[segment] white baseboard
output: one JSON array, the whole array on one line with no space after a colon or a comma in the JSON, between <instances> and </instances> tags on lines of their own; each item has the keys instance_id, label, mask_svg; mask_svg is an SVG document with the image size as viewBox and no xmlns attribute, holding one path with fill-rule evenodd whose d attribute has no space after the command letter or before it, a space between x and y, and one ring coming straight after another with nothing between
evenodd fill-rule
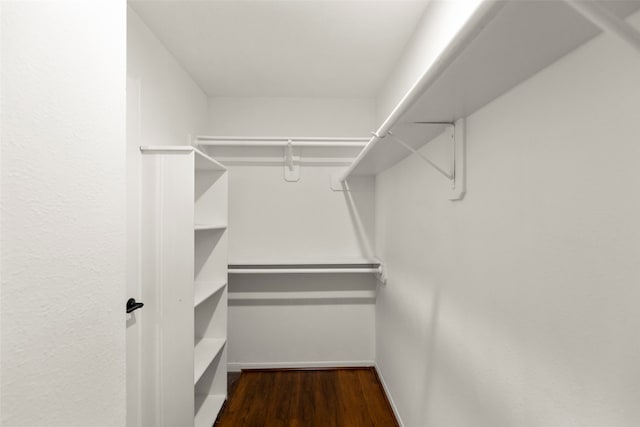
<instances>
[{"instance_id":1,"label":"white baseboard","mask_svg":"<svg viewBox=\"0 0 640 427\"><path fill-rule=\"evenodd\" d=\"M397 407L390 392L382 374L377 365L378 364L374 364L374 367L382 385L387 398L390 403L395 416L398 423L399 423L400 427L405 427Z\"/></svg>"},{"instance_id":2,"label":"white baseboard","mask_svg":"<svg viewBox=\"0 0 640 427\"><path fill-rule=\"evenodd\" d=\"M232 362L227 364L228 372L239 372L243 369L294 369L299 368L303 369L308 368L328 368L361 367L375 367L375 362L372 360L366 360L362 361L332 361L310 362L268 362L264 363L238 362Z\"/></svg>"}]
</instances>

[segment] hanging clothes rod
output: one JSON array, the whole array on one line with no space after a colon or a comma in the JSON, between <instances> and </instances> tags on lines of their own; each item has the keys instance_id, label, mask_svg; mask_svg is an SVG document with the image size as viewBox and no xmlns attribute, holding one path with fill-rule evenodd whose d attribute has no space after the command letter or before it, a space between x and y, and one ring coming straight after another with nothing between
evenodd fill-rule
<instances>
[{"instance_id":1,"label":"hanging clothes rod","mask_svg":"<svg viewBox=\"0 0 640 427\"><path fill-rule=\"evenodd\" d=\"M228 264L228 274L320 274L325 273L336 274L351 274L366 273L381 274L383 267L379 262L368 262L364 263L352 262L339 263L331 262L326 263L310 263L306 264L298 263L287 264L283 263L265 264Z\"/></svg>"},{"instance_id":2,"label":"hanging clothes rod","mask_svg":"<svg viewBox=\"0 0 640 427\"><path fill-rule=\"evenodd\" d=\"M365 273L374 274L381 274L381 267L375 268L245 268L228 268L228 274L346 274L361 274Z\"/></svg>"},{"instance_id":3,"label":"hanging clothes rod","mask_svg":"<svg viewBox=\"0 0 640 427\"><path fill-rule=\"evenodd\" d=\"M197 136L196 143L203 146L234 147L285 147L290 145L296 147L364 147L369 140L368 138L356 137L253 137L231 136Z\"/></svg>"}]
</instances>

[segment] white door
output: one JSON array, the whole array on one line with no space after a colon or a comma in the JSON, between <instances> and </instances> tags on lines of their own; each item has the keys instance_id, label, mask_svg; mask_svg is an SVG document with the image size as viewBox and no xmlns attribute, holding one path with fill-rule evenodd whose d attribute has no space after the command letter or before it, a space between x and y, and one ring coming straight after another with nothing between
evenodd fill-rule
<instances>
[{"instance_id":1,"label":"white door","mask_svg":"<svg viewBox=\"0 0 640 427\"><path fill-rule=\"evenodd\" d=\"M127 78L127 213L127 298L134 298L139 302L144 303L140 281L139 265L140 253L140 165L141 160L139 151L141 126L139 113L141 86L139 79ZM127 367L127 427L140 427L145 426L142 407L143 372L142 365L142 325L144 321L144 307L127 315L126 327L127 331L127 356L126 361Z\"/></svg>"}]
</instances>

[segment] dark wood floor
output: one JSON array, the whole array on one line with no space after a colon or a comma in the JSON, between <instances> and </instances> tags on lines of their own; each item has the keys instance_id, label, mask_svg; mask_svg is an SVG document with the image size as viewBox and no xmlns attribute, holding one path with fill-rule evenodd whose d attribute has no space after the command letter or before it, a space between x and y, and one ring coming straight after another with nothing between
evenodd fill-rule
<instances>
[{"instance_id":1,"label":"dark wood floor","mask_svg":"<svg viewBox=\"0 0 640 427\"><path fill-rule=\"evenodd\" d=\"M233 382L228 400L215 425L217 427L348 427L375 426L394 427L398 425L373 368L359 368L357 369L245 371Z\"/></svg>"}]
</instances>

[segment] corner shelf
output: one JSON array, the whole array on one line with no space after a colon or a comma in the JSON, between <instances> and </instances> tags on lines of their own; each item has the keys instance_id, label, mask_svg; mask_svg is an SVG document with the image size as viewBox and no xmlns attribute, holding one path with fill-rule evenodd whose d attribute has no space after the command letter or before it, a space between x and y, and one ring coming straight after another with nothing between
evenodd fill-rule
<instances>
[{"instance_id":1,"label":"corner shelf","mask_svg":"<svg viewBox=\"0 0 640 427\"><path fill-rule=\"evenodd\" d=\"M226 342L226 339L221 339L203 338L194 346L194 384L196 384L213 361L223 348Z\"/></svg>"}]
</instances>

